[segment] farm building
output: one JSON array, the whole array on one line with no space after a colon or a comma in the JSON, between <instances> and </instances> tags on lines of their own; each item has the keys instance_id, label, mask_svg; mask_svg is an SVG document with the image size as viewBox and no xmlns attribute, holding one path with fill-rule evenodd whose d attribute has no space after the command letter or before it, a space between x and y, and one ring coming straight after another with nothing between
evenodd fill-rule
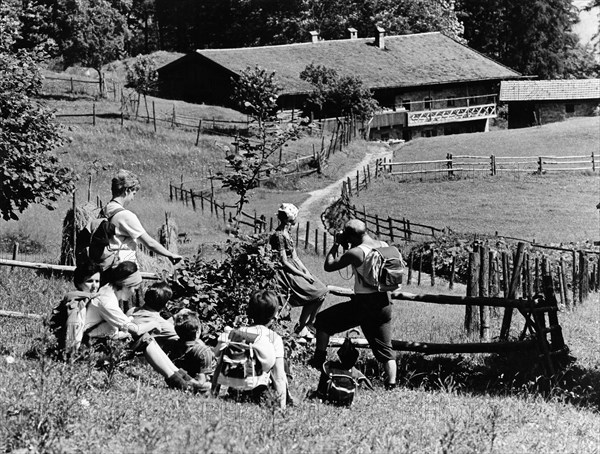
<instances>
[{"instance_id":1,"label":"farm building","mask_svg":"<svg viewBox=\"0 0 600 454\"><path fill-rule=\"evenodd\" d=\"M354 29L350 29L350 39L323 41L313 32L312 42L284 45L245 48L198 50L158 69L161 96L193 102L221 105L231 105L232 82L245 68L258 66L274 72L282 89L278 102L283 110L298 112L313 87L299 78L300 73L311 63L335 69L341 75L356 75L369 88L383 109L370 123L370 137L374 139L406 139L470 132L486 131L492 118L496 117L500 81L521 78L520 74L490 59L470 48L440 33L427 33L386 37L383 29L377 27L377 37L358 38Z\"/></svg>"},{"instance_id":2,"label":"farm building","mask_svg":"<svg viewBox=\"0 0 600 454\"><path fill-rule=\"evenodd\" d=\"M593 115L600 105L600 79L588 79L566 80L537 80L505 81L501 82L500 101L508 104L508 128L520 128L560 121L573 116L588 116Z\"/></svg>"}]
</instances>

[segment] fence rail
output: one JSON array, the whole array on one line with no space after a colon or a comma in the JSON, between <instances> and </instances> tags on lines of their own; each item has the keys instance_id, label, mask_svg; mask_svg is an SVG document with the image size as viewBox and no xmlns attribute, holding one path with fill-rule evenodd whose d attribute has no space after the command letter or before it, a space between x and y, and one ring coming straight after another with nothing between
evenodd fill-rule
<instances>
[{"instance_id":1,"label":"fence rail","mask_svg":"<svg viewBox=\"0 0 600 454\"><path fill-rule=\"evenodd\" d=\"M462 155L453 155L448 153L446 159L414 161L381 161L379 165L383 171L392 176L423 174L437 174L444 173L450 178L461 172L485 172L491 176L495 176L502 172L524 172L542 174L554 172L575 171L588 171L597 172L596 154L581 156L551 156L529 157L503 157L492 155L488 158L480 156Z\"/></svg>"}]
</instances>

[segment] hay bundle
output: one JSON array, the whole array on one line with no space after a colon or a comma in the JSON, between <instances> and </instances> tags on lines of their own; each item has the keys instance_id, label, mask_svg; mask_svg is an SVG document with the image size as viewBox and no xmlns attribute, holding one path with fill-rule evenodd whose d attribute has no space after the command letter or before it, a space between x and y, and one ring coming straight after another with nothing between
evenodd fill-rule
<instances>
[{"instance_id":1,"label":"hay bundle","mask_svg":"<svg viewBox=\"0 0 600 454\"><path fill-rule=\"evenodd\" d=\"M74 246L81 247L81 245L74 245L74 232L77 236L90 221L98 217L100 210L97 206L87 201L84 205L75 207L75 214L73 208L68 210L63 221L60 263L62 265L74 265L76 253Z\"/></svg>"},{"instance_id":2,"label":"hay bundle","mask_svg":"<svg viewBox=\"0 0 600 454\"><path fill-rule=\"evenodd\" d=\"M178 239L179 233L178 226L172 218L169 212L165 212L165 223L159 228L158 232L158 236L160 244L168 250L174 253L178 254Z\"/></svg>"}]
</instances>

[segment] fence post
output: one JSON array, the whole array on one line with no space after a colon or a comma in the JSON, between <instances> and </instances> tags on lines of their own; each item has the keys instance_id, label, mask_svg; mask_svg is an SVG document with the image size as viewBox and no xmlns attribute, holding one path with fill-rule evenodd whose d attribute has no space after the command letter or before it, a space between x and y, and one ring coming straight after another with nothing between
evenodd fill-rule
<instances>
[{"instance_id":1,"label":"fence post","mask_svg":"<svg viewBox=\"0 0 600 454\"><path fill-rule=\"evenodd\" d=\"M393 243L394 242L394 238L393 223L392 218L388 216L388 220L389 230L390 241Z\"/></svg>"},{"instance_id":2,"label":"fence post","mask_svg":"<svg viewBox=\"0 0 600 454\"><path fill-rule=\"evenodd\" d=\"M453 177L454 173L453 172L453 158L451 153L447 153L446 160L447 158L447 162L448 176L449 178Z\"/></svg>"},{"instance_id":3,"label":"fence post","mask_svg":"<svg viewBox=\"0 0 600 454\"><path fill-rule=\"evenodd\" d=\"M549 328L551 329L550 334L551 338L552 350L555 351L563 349L565 345L561 327L558 320L557 311L550 311L548 314ZM546 275L542 277L542 286L546 305L557 308L558 304L554 293L553 284L553 279L550 271ZM539 336L542 333L538 333Z\"/></svg>"},{"instance_id":4,"label":"fence post","mask_svg":"<svg viewBox=\"0 0 600 454\"><path fill-rule=\"evenodd\" d=\"M436 275L435 274L435 263L436 255L434 250L432 248L431 253L431 286L435 286Z\"/></svg>"},{"instance_id":5,"label":"fence post","mask_svg":"<svg viewBox=\"0 0 600 454\"><path fill-rule=\"evenodd\" d=\"M592 171L595 171L596 170L595 161L595 157L594 152L592 152L591 157Z\"/></svg>"},{"instance_id":6,"label":"fence post","mask_svg":"<svg viewBox=\"0 0 600 454\"><path fill-rule=\"evenodd\" d=\"M407 280L407 284L410 285L411 285L412 281L413 261L413 257L414 255L412 251L409 254L408 271Z\"/></svg>"},{"instance_id":7,"label":"fence post","mask_svg":"<svg viewBox=\"0 0 600 454\"><path fill-rule=\"evenodd\" d=\"M508 299L515 299L518 292L520 276L525 248L525 243L519 241L515 259L513 266L512 277L508 294ZM501 328L500 337L501 340L507 340L512 320L512 308L506 308L505 310Z\"/></svg>"},{"instance_id":8,"label":"fence post","mask_svg":"<svg viewBox=\"0 0 600 454\"><path fill-rule=\"evenodd\" d=\"M375 164L375 178L378 178L379 174L379 168L381 164L380 163L380 158L377 158Z\"/></svg>"},{"instance_id":9,"label":"fence post","mask_svg":"<svg viewBox=\"0 0 600 454\"><path fill-rule=\"evenodd\" d=\"M192 204L193 210L196 211L195 195L193 189L190 189L190 196Z\"/></svg>"},{"instance_id":10,"label":"fence post","mask_svg":"<svg viewBox=\"0 0 600 454\"><path fill-rule=\"evenodd\" d=\"M295 243L296 247L297 246L299 245L298 241L299 243L299 223L296 228Z\"/></svg>"},{"instance_id":11,"label":"fence post","mask_svg":"<svg viewBox=\"0 0 600 454\"><path fill-rule=\"evenodd\" d=\"M175 126L176 118L176 114L175 105L173 104L172 116L172 120L171 127L174 128Z\"/></svg>"},{"instance_id":12,"label":"fence post","mask_svg":"<svg viewBox=\"0 0 600 454\"><path fill-rule=\"evenodd\" d=\"M173 189L172 182L169 182L169 188L170 200L172 203L173 199Z\"/></svg>"},{"instance_id":13,"label":"fence post","mask_svg":"<svg viewBox=\"0 0 600 454\"><path fill-rule=\"evenodd\" d=\"M93 126L96 126L96 106L94 102L93 104L93 110L92 114L93 118Z\"/></svg>"},{"instance_id":14,"label":"fence post","mask_svg":"<svg viewBox=\"0 0 600 454\"><path fill-rule=\"evenodd\" d=\"M489 296L489 271L490 267L489 256L489 252L487 247L480 247L480 264L479 287L479 296L484 298ZM482 306L479 307L480 317L480 338L489 341L490 337L490 310L489 306Z\"/></svg>"},{"instance_id":15,"label":"fence post","mask_svg":"<svg viewBox=\"0 0 600 454\"><path fill-rule=\"evenodd\" d=\"M408 235L408 240L411 241L412 239L412 234L411 229L410 222L407 218L406 223L406 231Z\"/></svg>"},{"instance_id":16,"label":"fence post","mask_svg":"<svg viewBox=\"0 0 600 454\"><path fill-rule=\"evenodd\" d=\"M478 283L479 279L479 255L478 251L469 253L469 274L467 286L467 296L475 297L478 293L479 287ZM465 308L464 327L468 334L471 334L474 328L475 322L474 318L476 313L472 305L466 305Z\"/></svg>"},{"instance_id":17,"label":"fence post","mask_svg":"<svg viewBox=\"0 0 600 454\"><path fill-rule=\"evenodd\" d=\"M451 270L449 282L449 289L453 289L454 287L455 274L456 266L456 257L457 256L453 255L451 266Z\"/></svg>"},{"instance_id":18,"label":"fence post","mask_svg":"<svg viewBox=\"0 0 600 454\"><path fill-rule=\"evenodd\" d=\"M19 242L15 242L13 245L12 258L13 261L16 261L18 257L19 251ZM11 268L12 270L12 267Z\"/></svg>"},{"instance_id":19,"label":"fence post","mask_svg":"<svg viewBox=\"0 0 600 454\"><path fill-rule=\"evenodd\" d=\"M360 172L358 169L356 172L356 195L359 196L360 186Z\"/></svg>"},{"instance_id":20,"label":"fence post","mask_svg":"<svg viewBox=\"0 0 600 454\"><path fill-rule=\"evenodd\" d=\"M204 212L204 193L202 190L200 194L201 207L201 211Z\"/></svg>"},{"instance_id":21,"label":"fence post","mask_svg":"<svg viewBox=\"0 0 600 454\"><path fill-rule=\"evenodd\" d=\"M315 228L315 254L318 255L318 240L319 234L318 228Z\"/></svg>"},{"instance_id":22,"label":"fence post","mask_svg":"<svg viewBox=\"0 0 600 454\"><path fill-rule=\"evenodd\" d=\"M306 228L304 245L304 249L306 249L307 248L309 243L310 225L310 221L307 221L306 224Z\"/></svg>"},{"instance_id":23,"label":"fence post","mask_svg":"<svg viewBox=\"0 0 600 454\"><path fill-rule=\"evenodd\" d=\"M380 227L379 218L377 214L376 214L375 218L376 226L376 234L378 238L380 235Z\"/></svg>"},{"instance_id":24,"label":"fence post","mask_svg":"<svg viewBox=\"0 0 600 454\"><path fill-rule=\"evenodd\" d=\"M572 304L574 308L577 304L578 300L577 283L578 285L577 264L577 251L573 249L572 254Z\"/></svg>"},{"instance_id":25,"label":"fence post","mask_svg":"<svg viewBox=\"0 0 600 454\"><path fill-rule=\"evenodd\" d=\"M350 198L352 195L351 180L349 176L347 179L347 183L348 195Z\"/></svg>"},{"instance_id":26,"label":"fence post","mask_svg":"<svg viewBox=\"0 0 600 454\"><path fill-rule=\"evenodd\" d=\"M371 181L370 166L370 165L368 165L366 166L367 174L367 178L369 185Z\"/></svg>"},{"instance_id":27,"label":"fence post","mask_svg":"<svg viewBox=\"0 0 600 454\"><path fill-rule=\"evenodd\" d=\"M201 133L202 121L202 119L200 119L198 125L197 134L196 139L195 146L198 146L199 142L199 138Z\"/></svg>"},{"instance_id":28,"label":"fence post","mask_svg":"<svg viewBox=\"0 0 600 454\"><path fill-rule=\"evenodd\" d=\"M323 256L327 256L326 255L328 251L327 246L327 231L324 231L323 234Z\"/></svg>"},{"instance_id":29,"label":"fence post","mask_svg":"<svg viewBox=\"0 0 600 454\"><path fill-rule=\"evenodd\" d=\"M580 250L579 257L579 300L580 304L584 302L588 295L589 291L589 279L588 262L586 253Z\"/></svg>"},{"instance_id":30,"label":"fence post","mask_svg":"<svg viewBox=\"0 0 600 454\"><path fill-rule=\"evenodd\" d=\"M223 223L226 223L226 209L225 202L223 202L222 205L222 213Z\"/></svg>"},{"instance_id":31,"label":"fence post","mask_svg":"<svg viewBox=\"0 0 600 454\"><path fill-rule=\"evenodd\" d=\"M565 269L565 265L563 257L560 258L559 273L559 278L561 282L561 286L563 290L563 294L562 298L564 304L567 309L571 309L571 302L568 293L566 282Z\"/></svg>"},{"instance_id":32,"label":"fence post","mask_svg":"<svg viewBox=\"0 0 600 454\"><path fill-rule=\"evenodd\" d=\"M495 175L495 157L494 155L490 155L490 175L493 176Z\"/></svg>"},{"instance_id":33,"label":"fence post","mask_svg":"<svg viewBox=\"0 0 600 454\"><path fill-rule=\"evenodd\" d=\"M70 92L73 93L74 93L73 77L71 77L70 80L70 88L71 88Z\"/></svg>"},{"instance_id":34,"label":"fence post","mask_svg":"<svg viewBox=\"0 0 600 454\"><path fill-rule=\"evenodd\" d=\"M152 102L153 114L153 124L154 132L157 132L156 118L155 101Z\"/></svg>"},{"instance_id":35,"label":"fence post","mask_svg":"<svg viewBox=\"0 0 600 454\"><path fill-rule=\"evenodd\" d=\"M538 173L541 175L543 171L543 157L540 156L538 159Z\"/></svg>"}]
</instances>

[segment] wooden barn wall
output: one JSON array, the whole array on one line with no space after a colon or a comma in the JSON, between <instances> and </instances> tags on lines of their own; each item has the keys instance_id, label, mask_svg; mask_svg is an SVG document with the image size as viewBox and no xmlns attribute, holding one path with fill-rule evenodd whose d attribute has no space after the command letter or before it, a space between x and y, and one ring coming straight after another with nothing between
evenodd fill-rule
<instances>
[{"instance_id":1,"label":"wooden barn wall","mask_svg":"<svg viewBox=\"0 0 600 454\"><path fill-rule=\"evenodd\" d=\"M561 121L565 120L566 118L582 116L592 116L595 108L600 104L600 100L566 100L568 101L544 102L537 103L537 109L540 123L543 124ZM569 113L567 107L568 105L572 106L573 111Z\"/></svg>"}]
</instances>

